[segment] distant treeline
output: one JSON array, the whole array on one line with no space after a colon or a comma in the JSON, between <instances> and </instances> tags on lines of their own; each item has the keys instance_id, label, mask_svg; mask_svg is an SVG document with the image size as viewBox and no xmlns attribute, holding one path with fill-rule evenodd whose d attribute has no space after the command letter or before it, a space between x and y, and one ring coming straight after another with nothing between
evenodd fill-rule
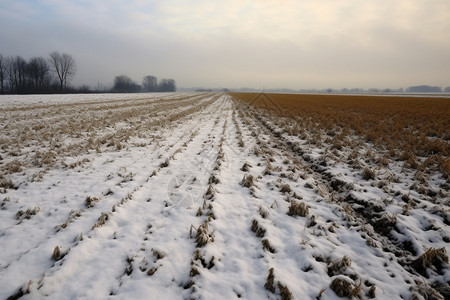
<instances>
[{"instance_id":1,"label":"distant treeline","mask_svg":"<svg viewBox=\"0 0 450 300\"><path fill-rule=\"evenodd\" d=\"M176 92L176 85L175 80L171 79L162 79L158 82L156 77L149 75L144 77L142 81L142 85L139 85L135 82L129 77L125 75L115 76L112 92L125 93L152 92Z\"/></svg>"},{"instance_id":2,"label":"distant treeline","mask_svg":"<svg viewBox=\"0 0 450 300\"><path fill-rule=\"evenodd\" d=\"M41 57L33 57L27 60L20 56L15 56L5 57L0 53L0 94L26 94L67 93L82 93L105 92L131 93L140 92L176 92L176 81L172 79L162 79L158 82L156 76L146 76L143 78L142 85L135 83L132 79L125 75L115 76L114 83L113 89L93 91L88 86L84 85L78 88L71 87L69 84L76 72L76 63L72 56L66 53L60 53L54 50L47 58Z\"/></svg>"},{"instance_id":3,"label":"distant treeline","mask_svg":"<svg viewBox=\"0 0 450 300\"><path fill-rule=\"evenodd\" d=\"M450 87L446 87L445 89L440 88L442 87L424 85L421 85L417 86L411 86L405 89L401 88L397 89L380 89L372 88L367 90L361 89L343 89L338 91L341 92L346 92L350 93L354 92L358 93L360 92L365 93L363 92L376 93L443 93L441 92L449 93L450 91Z\"/></svg>"},{"instance_id":4,"label":"distant treeline","mask_svg":"<svg viewBox=\"0 0 450 300\"><path fill-rule=\"evenodd\" d=\"M417 86L412 86L405 89L401 88L397 89L392 89L388 88L384 89L372 88L367 89L357 88L347 89L349 88L335 89L330 88L326 89L265 89L264 92L279 93L333 93L354 94L381 93L379 94L391 93L395 94L400 93L450 93L450 87L445 88L425 85L421 85ZM248 88L240 88L238 89L232 89L232 91L239 92L260 92L260 89ZM198 91L203 89L196 88L192 90ZM192 89L184 89L186 90L190 90ZM218 89L214 89L215 92Z\"/></svg>"},{"instance_id":5,"label":"distant treeline","mask_svg":"<svg viewBox=\"0 0 450 300\"><path fill-rule=\"evenodd\" d=\"M450 91L450 87L447 87L443 90L441 87L424 85L421 85L417 86L412 86L406 89L406 92L415 93L443 93L441 92L449 93Z\"/></svg>"},{"instance_id":6,"label":"distant treeline","mask_svg":"<svg viewBox=\"0 0 450 300\"><path fill-rule=\"evenodd\" d=\"M40 93L56 93L67 92L69 82L75 74L76 70L76 63L70 54L55 52L50 53L48 58L38 57L33 57L28 60L26 60L20 56L3 57L0 53L0 94L9 93L25 94Z\"/></svg>"}]
</instances>

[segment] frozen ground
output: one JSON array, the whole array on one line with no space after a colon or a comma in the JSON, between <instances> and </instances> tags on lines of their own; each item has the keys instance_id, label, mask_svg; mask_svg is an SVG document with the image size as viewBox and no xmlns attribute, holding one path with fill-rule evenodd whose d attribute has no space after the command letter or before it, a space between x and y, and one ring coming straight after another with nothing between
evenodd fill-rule
<instances>
[{"instance_id":1,"label":"frozen ground","mask_svg":"<svg viewBox=\"0 0 450 300\"><path fill-rule=\"evenodd\" d=\"M236 299L337 299L341 296L365 299L449 299L450 270L447 256L450 239L449 182L442 174L435 173L424 179L394 160L380 167L370 159L371 144L360 155L357 168L298 137L287 135L266 115L223 94L174 94L28 96L0 96L0 299L75 299ZM375 170L372 177L363 173L366 169ZM425 194L416 192L418 186L427 190Z\"/></svg>"}]
</instances>

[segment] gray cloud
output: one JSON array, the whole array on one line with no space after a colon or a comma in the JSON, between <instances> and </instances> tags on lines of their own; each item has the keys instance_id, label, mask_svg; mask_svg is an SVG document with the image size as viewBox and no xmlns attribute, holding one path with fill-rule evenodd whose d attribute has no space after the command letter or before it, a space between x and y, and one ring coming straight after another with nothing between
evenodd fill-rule
<instances>
[{"instance_id":1,"label":"gray cloud","mask_svg":"<svg viewBox=\"0 0 450 300\"><path fill-rule=\"evenodd\" d=\"M0 1L0 52L4 55L45 56L54 49L72 54L77 62L79 68L73 84L110 84L115 75L126 74L138 81L146 74L174 78L179 86L276 88L373 87L404 87L414 84L450 85L450 2L446 0L424 1L419 0L379 1L333 0L315 1L279 1L271 0L249 1L117 1L64 1L48 0L26 1Z\"/></svg>"}]
</instances>

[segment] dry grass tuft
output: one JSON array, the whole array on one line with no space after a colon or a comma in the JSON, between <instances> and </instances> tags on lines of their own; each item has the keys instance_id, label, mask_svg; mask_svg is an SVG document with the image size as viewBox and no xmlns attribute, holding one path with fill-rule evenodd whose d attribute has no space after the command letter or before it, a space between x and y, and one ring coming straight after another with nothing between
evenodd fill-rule
<instances>
[{"instance_id":1,"label":"dry grass tuft","mask_svg":"<svg viewBox=\"0 0 450 300\"><path fill-rule=\"evenodd\" d=\"M273 254L274 253L276 252L275 248L272 246L267 238L266 238L262 240L263 249L267 250L268 251Z\"/></svg>"},{"instance_id":2,"label":"dry grass tuft","mask_svg":"<svg viewBox=\"0 0 450 300\"><path fill-rule=\"evenodd\" d=\"M205 194L204 193L204 198L208 200L212 199L215 193L215 190L212 184L211 183L208 187L208 188Z\"/></svg>"},{"instance_id":3,"label":"dry grass tuft","mask_svg":"<svg viewBox=\"0 0 450 300\"><path fill-rule=\"evenodd\" d=\"M363 179L367 180L371 180L375 179L376 175L374 171L366 167L363 171L361 175L362 175Z\"/></svg>"},{"instance_id":4,"label":"dry grass tuft","mask_svg":"<svg viewBox=\"0 0 450 300\"><path fill-rule=\"evenodd\" d=\"M192 280L190 280L190 281L186 283L183 287L185 289L189 289L193 287L194 285L195 287L195 282Z\"/></svg>"},{"instance_id":5,"label":"dry grass tuft","mask_svg":"<svg viewBox=\"0 0 450 300\"><path fill-rule=\"evenodd\" d=\"M213 174L212 174L209 179L208 184L216 184L216 185L220 183L220 181L218 177Z\"/></svg>"},{"instance_id":6,"label":"dry grass tuft","mask_svg":"<svg viewBox=\"0 0 450 300\"><path fill-rule=\"evenodd\" d=\"M214 267L215 265L215 258L213 255L208 262L200 252L198 248L194 253L194 260L190 262L192 263L190 264L194 264L194 261L199 261L203 267L204 268L210 269Z\"/></svg>"},{"instance_id":7,"label":"dry grass tuft","mask_svg":"<svg viewBox=\"0 0 450 300\"><path fill-rule=\"evenodd\" d=\"M290 290L289 290L287 286L279 282L277 284L280 291L281 297L282 300L288 300L292 299L292 294Z\"/></svg>"},{"instance_id":8,"label":"dry grass tuft","mask_svg":"<svg viewBox=\"0 0 450 300\"><path fill-rule=\"evenodd\" d=\"M245 164L239 169L244 172L248 172L252 166L247 162L243 163Z\"/></svg>"},{"instance_id":9,"label":"dry grass tuft","mask_svg":"<svg viewBox=\"0 0 450 300\"><path fill-rule=\"evenodd\" d=\"M147 271L147 275L150 276L151 276L156 272L158 268L157 267L153 267L151 268Z\"/></svg>"},{"instance_id":10,"label":"dry grass tuft","mask_svg":"<svg viewBox=\"0 0 450 300\"><path fill-rule=\"evenodd\" d=\"M203 214L201 207L199 207L196 214L197 217L204 215Z\"/></svg>"},{"instance_id":11,"label":"dry grass tuft","mask_svg":"<svg viewBox=\"0 0 450 300\"><path fill-rule=\"evenodd\" d=\"M85 204L86 208L90 208L94 207L95 203L99 201L99 198L98 197L88 196L87 197L85 200Z\"/></svg>"},{"instance_id":12,"label":"dry grass tuft","mask_svg":"<svg viewBox=\"0 0 450 300\"><path fill-rule=\"evenodd\" d=\"M10 198L9 197L5 197L2 202L0 206L3 210L5 208L3 207L7 204L5 203L8 203L10 202Z\"/></svg>"},{"instance_id":13,"label":"dry grass tuft","mask_svg":"<svg viewBox=\"0 0 450 300\"><path fill-rule=\"evenodd\" d=\"M351 298L359 296L361 289L361 285L362 281L358 286L356 286L350 281L351 280L341 276L336 278L331 282L330 287L336 294L337 296L342 297L347 297L351 299Z\"/></svg>"},{"instance_id":14,"label":"dry grass tuft","mask_svg":"<svg viewBox=\"0 0 450 300\"><path fill-rule=\"evenodd\" d=\"M68 252L68 250L64 251L66 252L61 251L60 247L58 246L56 246L53 251L52 255L52 259L55 261L58 261L62 259Z\"/></svg>"},{"instance_id":15,"label":"dry grass tuft","mask_svg":"<svg viewBox=\"0 0 450 300\"><path fill-rule=\"evenodd\" d=\"M355 297L359 297L360 294L362 289L361 290L362 281L360 281L360 283L356 286L355 286L351 292L351 298Z\"/></svg>"},{"instance_id":16,"label":"dry grass tuft","mask_svg":"<svg viewBox=\"0 0 450 300\"><path fill-rule=\"evenodd\" d=\"M249 188L253 186L255 186L254 177L251 175L245 174L240 184L244 187Z\"/></svg>"},{"instance_id":17,"label":"dry grass tuft","mask_svg":"<svg viewBox=\"0 0 450 300\"><path fill-rule=\"evenodd\" d=\"M367 297L371 299L376 297L376 292L375 294L376 289L376 286L374 285L372 285L367 293Z\"/></svg>"},{"instance_id":18,"label":"dry grass tuft","mask_svg":"<svg viewBox=\"0 0 450 300\"><path fill-rule=\"evenodd\" d=\"M129 276L132 274L133 270L133 266L132 264L134 260L134 256L130 256L132 257L127 257L127 259L126 260L128 265L127 266L125 270L125 274Z\"/></svg>"},{"instance_id":19,"label":"dry grass tuft","mask_svg":"<svg viewBox=\"0 0 450 300\"><path fill-rule=\"evenodd\" d=\"M34 215L35 215L40 211L40 207L36 207L32 209L27 209L26 211L20 210L16 213L16 216L17 220L29 219Z\"/></svg>"},{"instance_id":20,"label":"dry grass tuft","mask_svg":"<svg viewBox=\"0 0 450 300\"><path fill-rule=\"evenodd\" d=\"M128 182L133 181L133 179L135 175L132 172L128 173L128 174L124 176L120 176L123 177L122 183L124 183Z\"/></svg>"},{"instance_id":21,"label":"dry grass tuft","mask_svg":"<svg viewBox=\"0 0 450 300\"><path fill-rule=\"evenodd\" d=\"M267 160L267 164L265 169L263 173L265 175L271 175L274 170L272 165L269 160L268 162Z\"/></svg>"},{"instance_id":22,"label":"dry grass tuft","mask_svg":"<svg viewBox=\"0 0 450 300\"><path fill-rule=\"evenodd\" d=\"M281 188L280 187L280 192L283 193L289 193L291 192L291 188L289 184L283 184Z\"/></svg>"},{"instance_id":23,"label":"dry grass tuft","mask_svg":"<svg viewBox=\"0 0 450 300\"><path fill-rule=\"evenodd\" d=\"M169 166L169 159L167 158L166 157L165 161L160 164L160 168L164 168Z\"/></svg>"},{"instance_id":24,"label":"dry grass tuft","mask_svg":"<svg viewBox=\"0 0 450 300\"><path fill-rule=\"evenodd\" d=\"M264 286L266 290L270 291L271 293L275 293L276 289L275 282L274 268L269 268L269 273L267 277L266 282ZM292 299L292 294L288 287L285 285L277 281L277 285L280 292L281 298L281 299L285 300L289 300Z\"/></svg>"},{"instance_id":25,"label":"dry grass tuft","mask_svg":"<svg viewBox=\"0 0 450 300\"><path fill-rule=\"evenodd\" d=\"M445 247L436 249L434 248L429 248L427 251L412 262L412 267L420 274L426 277L427 273L427 269L431 269L441 274L444 264L449 264L449 259Z\"/></svg>"},{"instance_id":26,"label":"dry grass tuft","mask_svg":"<svg viewBox=\"0 0 450 300\"><path fill-rule=\"evenodd\" d=\"M61 252L59 246L56 246L54 249L52 256L52 258L54 261L58 261L60 258Z\"/></svg>"},{"instance_id":27,"label":"dry grass tuft","mask_svg":"<svg viewBox=\"0 0 450 300\"><path fill-rule=\"evenodd\" d=\"M450 158L446 158L448 159L442 159L442 160L439 165L439 168L442 174L443 174L445 178L449 178L450 176Z\"/></svg>"},{"instance_id":28,"label":"dry grass tuft","mask_svg":"<svg viewBox=\"0 0 450 300\"><path fill-rule=\"evenodd\" d=\"M9 179L3 178L4 177L0 175L0 188L7 189L13 189L14 187L14 186L13 182Z\"/></svg>"},{"instance_id":29,"label":"dry grass tuft","mask_svg":"<svg viewBox=\"0 0 450 300\"><path fill-rule=\"evenodd\" d=\"M343 181L338 179L335 179L330 182L330 186L332 187L334 191L342 191L346 185L346 182Z\"/></svg>"},{"instance_id":30,"label":"dry grass tuft","mask_svg":"<svg viewBox=\"0 0 450 300\"><path fill-rule=\"evenodd\" d=\"M295 200L291 200L288 213L289 216L299 216L304 217L308 215L309 213L309 209L307 205L303 202L300 202Z\"/></svg>"},{"instance_id":31,"label":"dry grass tuft","mask_svg":"<svg viewBox=\"0 0 450 300\"><path fill-rule=\"evenodd\" d=\"M18 288L12 295L7 298L7 300L16 300L21 298L25 295L30 293L30 288L33 283L32 279L27 282L29 283L25 283Z\"/></svg>"},{"instance_id":32,"label":"dry grass tuft","mask_svg":"<svg viewBox=\"0 0 450 300\"><path fill-rule=\"evenodd\" d=\"M348 256L345 256L341 259L340 259L330 262L328 268L328 275L331 277L336 275L343 274L347 268L351 266L352 261L351 260Z\"/></svg>"},{"instance_id":33,"label":"dry grass tuft","mask_svg":"<svg viewBox=\"0 0 450 300\"><path fill-rule=\"evenodd\" d=\"M208 242L209 238L207 233L203 233L198 234L196 238L197 246L198 247L204 247Z\"/></svg>"},{"instance_id":34,"label":"dry grass tuft","mask_svg":"<svg viewBox=\"0 0 450 300\"><path fill-rule=\"evenodd\" d=\"M166 255L165 253L159 250L153 248L151 249L153 256L157 259L155 260L159 260L165 257Z\"/></svg>"},{"instance_id":35,"label":"dry grass tuft","mask_svg":"<svg viewBox=\"0 0 450 300\"><path fill-rule=\"evenodd\" d=\"M323 293L326 291L327 287L323 288L322 288L319 293L317 297L316 295L316 299L319 300L321 299Z\"/></svg>"},{"instance_id":36,"label":"dry grass tuft","mask_svg":"<svg viewBox=\"0 0 450 300\"><path fill-rule=\"evenodd\" d=\"M262 218L264 218L264 219L268 217L269 215L269 211L261 206L260 206L258 211Z\"/></svg>"},{"instance_id":37,"label":"dry grass tuft","mask_svg":"<svg viewBox=\"0 0 450 300\"><path fill-rule=\"evenodd\" d=\"M268 276L266 280L266 282L264 286L265 288L266 289L271 292L274 293L275 291L274 279L275 279L274 273L274 269L272 268L270 268Z\"/></svg>"},{"instance_id":38,"label":"dry grass tuft","mask_svg":"<svg viewBox=\"0 0 450 300\"><path fill-rule=\"evenodd\" d=\"M200 275L200 273L197 268L196 266L192 266L190 272L190 277L194 277L198 275Z\"/></svg>"},{"instance_id":39,"label":"dry grass tuft","mask_svg":"<svg viewBox=\"0 0 450 300\"><path fill-rule=\"evenodd\" d=\"M56 153L52 151L49 151L45 153L43 158L42 159L43 164L47 164L46 165L53 163L57 155Z\"/></svg>"},{"instance_id":40,"label":"dry grass tuft","mask_svg":"<svg viewBox=\"0 0 450 300\"><path fill-rule=\"evenodd\" d=\"M397 220L396 215L391 216L386 213L384 213L381 217L372 219L372 223L374 230L384 235L386 235L395 227Z\"/></svg>"},{"instance_id":41,"label":"dry grass tuft","mask_svg":"<svg viewBox=\"0 0 450 300\"><path fill-rule=\"evenodd\" d=\"M307 181L304 185L304 187L310 189L314 189L314 187L312 183L308 182Z\"/></svg>"},{"instance_id":42,"label":"dry grass tuft","mask_svg":"<svg viewBox=\"0 0 450 300\"><path fill-rule=\"evenodd\" d=\"M197 247L204 247L208 242L213 241L212 233L211 235L209 232L209 230L208 221L206 221L203 223L198 227L196 237Z\"/></svg>"},{"instance_id":43,"label":"dry grass tuft","mask_svg":"<svg viewBox=\"0 0 450 300\"><path fill-rule=\"evenodd\" d=\"M76 218L81 216L81 211L79 211L71 210L67 219L63 224L56 226L56 228L58 231L67 227L69 223L73 221Z\"/></svg>"},{"instance_id":44,"label":"dry grass tuft","mask_svg":"<svg viewBox=\"0 0 450 300\"><path fill-rule=\"evenodd\" d=\"M317 224L316 220L316 216L314 215L313 215L307 220L306 225L306 227L309 227L307 228L315 226Z\"/></svg>"},{"instance_id":45,"label":"dry grass tuft","mask_svg":"<svg viewBox=\"0 0 450 300\"><path fill-rule=\"evenodd\" d=\"M261 149L259 147L255 146L253 149L253 154L257 155L255 156L260 156L262 153Z\"/></svg>"},{"instance_id":46,"label":"dry grass tuft","mask_svg":"<svg viewBox=\"0 0 450 300\"><path fill-rule=\"evenodd\" d=\"M4 171L6 171L7 175L8 173L10 174L22 172L22 163L19 161L17 160L15 160L5 164L3 167Z\"/></svg>"},{"instance_id":47,"label":"dry grass tuft","mask_svg":"<svg viewBox=\"0 0 450 300\"><path fill-rule=\"evenodd\" d=\"M96 224L93 225L91 229L95 229L95 228L103 226L106 222L107 221L109 220L109 214L104 212L103 212L99 218Z\"/></svg>"},{"instance_id":48,"label":"dry grass tuft","mask_svg":"<svg viewBox=\"0 0 450 300\"><path fill-rule=\"evenodd\" d=\"M415 287L411 287L411 288L414 292L411 298L411 299L416 300L422 299L437 300L442 300L449 299L449 294L448 287L446 292L441 293L431 286L428 283L419 281L414 282L418 285Z\"/></svg>"},{"instance_id":49,"label":"dry grass tuft","mask_svg":"<svg viewBox=\"0 0 450 300\"><path fill-rule=\"evenodd\" d=\"M257 220L255 219L253 219L252 222L251 229L256 235L256 236L261 238L265 236L266 230L265 228L261 227Z\"/></svg>"}]
</instances>

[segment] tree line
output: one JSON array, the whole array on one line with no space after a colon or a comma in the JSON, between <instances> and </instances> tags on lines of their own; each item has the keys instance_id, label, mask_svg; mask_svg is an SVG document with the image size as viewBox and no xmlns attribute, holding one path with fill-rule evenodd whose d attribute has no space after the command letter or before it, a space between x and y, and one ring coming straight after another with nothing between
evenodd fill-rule
<instances>
[{"instance_id":1,"label":"tree line","mask_svg":"<svg viewBox=\"0 0 450 300\"><path fill-rule=\"evenodd\" d=\"M53 93L66 92L69 84L76 71L76 63L72 56L66 53L60 53L56 51L50 53L48 58L38 57L31 57L28 61L20 56L3 57L0 53L0 94L11 93L25 94L40 93Z\"/></svg>"},{"instance_id":2,"label":"tree line","mask_svg":"<svg viewBox=\"0 0 450 300\"><path fill-rule=\"evenodd\" d=\"M0 53L0 94L20 94L80 92L87 93L94 92L84 85L77 90L69 85L76 72L76 63L74 59L70 54L55 51L50 53L47 58L41 57L33 57L27 60L20 56L5 57ZM149 75L144 77L141 86L125 75L115 76L114 83L112 90L105 90L102 92L117 92L121 93L148 92L176 92L176 81L172 79L162 79L158 82L157 77Z\"/></svg>"},{"instance_id":3,"label":"tree line","mask_svg":"<svg viewBox=\"0 0 450 300\"><path fill-rule=\"evenodd\" d=\"M149 92L176 92L176 85L175 80L171 79L162 79L158 82L157 77L149 75L144 77L142 80L142 85L139 85L135 82L129 77L125 75L121 75L115 77L114 81L113 92L126 93Z\"/></svg>"}]
</instances>

